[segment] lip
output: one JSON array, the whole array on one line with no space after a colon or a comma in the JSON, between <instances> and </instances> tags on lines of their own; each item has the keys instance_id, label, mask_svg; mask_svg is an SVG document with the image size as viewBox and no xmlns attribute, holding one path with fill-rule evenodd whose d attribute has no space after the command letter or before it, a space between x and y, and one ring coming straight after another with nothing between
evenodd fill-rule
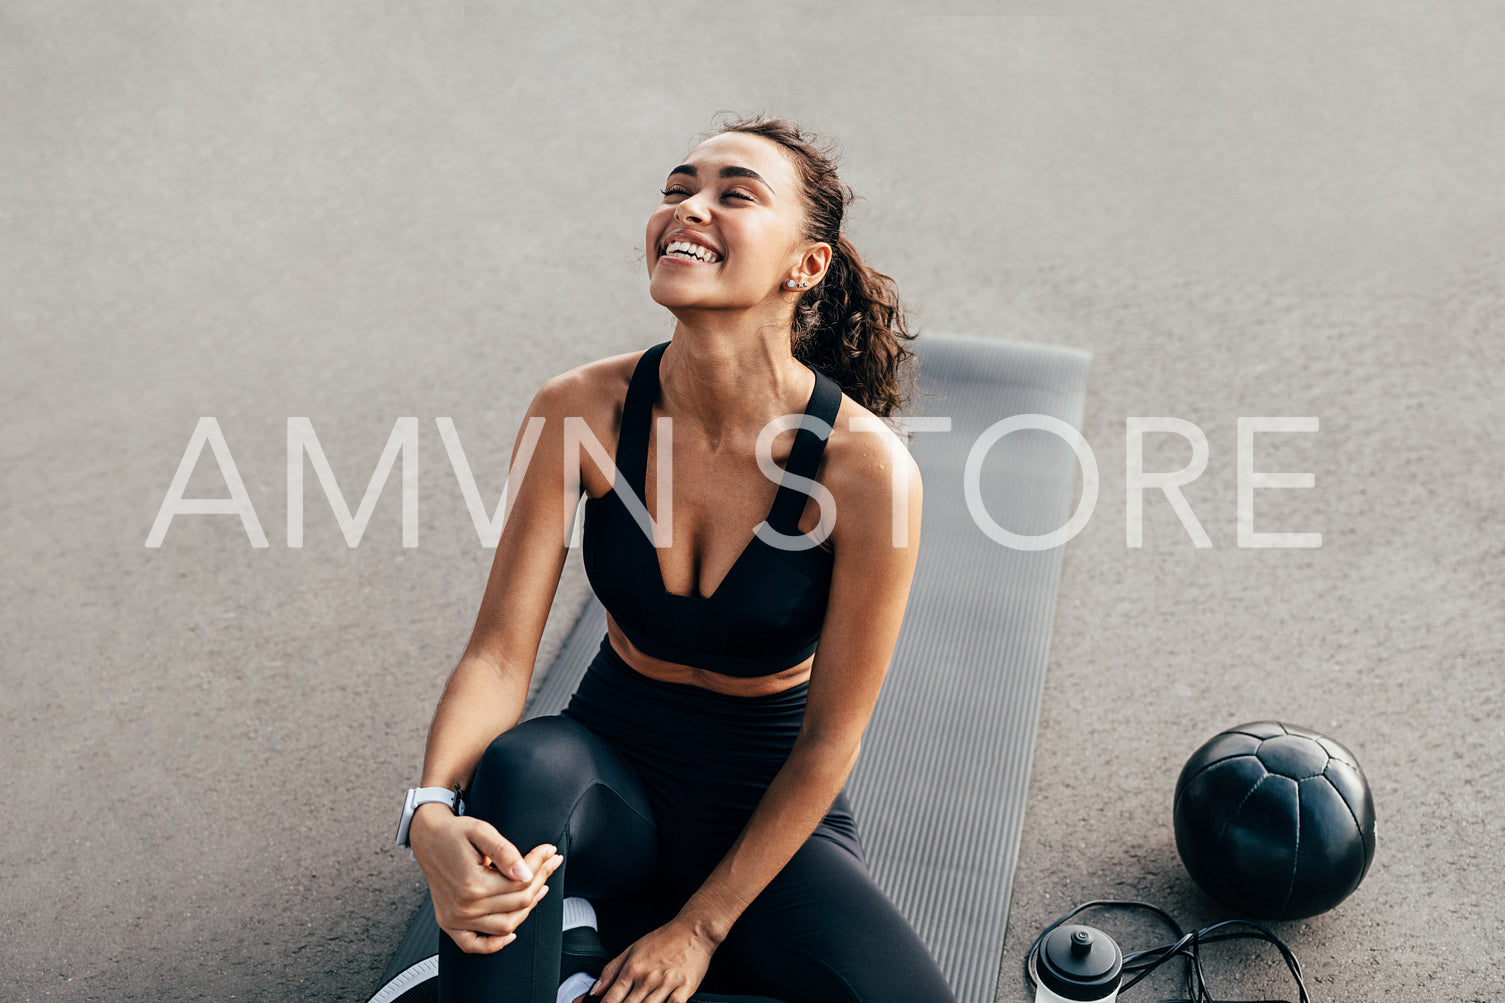
<instances>
[{"instance_id":1,"label":"lip","mask_svg":"<svg viewBox=\"0 0 1505 1003\"><path fill-rule=\"evenodd\" d=\"M690 242L706 248L715 253L719 260L713 263L705 262L693 262L697 264L721 264L725 259L725 254L719 247L697 232L684 229L676 229L667 234L659 246L659 255L661 259L665 257L664 249L671 243L678 241ZM682 263L691 263L686 259Z\"/></svg>"},{"instance_id":2,"label":"lip","mask_svg":"<svg viewBox=\"0 0 1505 1003\"><path fill-rule=\"evenodd\" d=\"M658 265L666 267L680 267L695 268L716 267L721 262L711 263L677 255L660 255L657 261Z\"/></svg>"}]
</instances>

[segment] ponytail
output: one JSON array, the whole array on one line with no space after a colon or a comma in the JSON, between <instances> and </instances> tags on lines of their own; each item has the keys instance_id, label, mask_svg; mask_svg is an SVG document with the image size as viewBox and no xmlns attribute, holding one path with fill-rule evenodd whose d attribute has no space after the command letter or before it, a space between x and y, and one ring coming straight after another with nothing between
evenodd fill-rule
<instances>
[{"instance_id":1,"label":"ponytail","mask_svg":"<svg viewBox=\"0 0 1505 1003\"><path fill-rule=\"evenodd\" d=\"M906 406L914 385L914 354L904 344L912 339L893 279L863 264L854 247L840 231L846 208L857 197L838 178L832 151L817 145L822 138L804 132L791 120L758 116L726 122L713 133L742 132L763 136L788 149L807 199L806 238L830 244L834 252L822 280L799 296L792 324L791 351L795 358L829 376L849 396L879 417L886 418Z\"/></svg>"},{"instance_id":2,"label":"ponytail","mask_svg":"<svg viewBox=\"0 0 1505 1003\"><path fill-rule=\"evenodd\" d=\"M796 310L793 338L793 355L832 378L848 395L881 418L905 407L913 385L913 353L902 343L916 336L909 335L893 279L863 264L846 236L838 236L833 257L821 282L802 297Z\"/></svg>"}]
</instances>

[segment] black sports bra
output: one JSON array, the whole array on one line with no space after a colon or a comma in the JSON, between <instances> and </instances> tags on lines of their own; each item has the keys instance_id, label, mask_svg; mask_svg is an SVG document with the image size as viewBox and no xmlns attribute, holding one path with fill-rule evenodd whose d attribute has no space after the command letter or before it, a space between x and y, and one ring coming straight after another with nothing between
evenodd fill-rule
<instances>
[{"instance_id":1,"label":"black sports bra","mask_svg":"<svg viewBox=\"0 0 1505 1003\"><path fill-rule=\"evenodd\" d=\"M645 350L636 366L623 404L613 490L585 502L582 542L583 563L592 589L631 643L650 656L734 676L753 677L772 674L799 664L815 652L826 609L834 556L817 545L788 550L765 542L756 533L710 597L688 596L667 592L653 541L619 496L619 491L629 491L641 506L643 502L652 407L659 394L658 362L669 341ZM798 521L810 495L790 484L792 475L812 479L824 452L826 436L801 426L766 523L771 529L791 537L799 534ZM805 413L830 428L840 406L841 390L830 378L814 369L816 381Z\"/></svg>"}]
</instances>

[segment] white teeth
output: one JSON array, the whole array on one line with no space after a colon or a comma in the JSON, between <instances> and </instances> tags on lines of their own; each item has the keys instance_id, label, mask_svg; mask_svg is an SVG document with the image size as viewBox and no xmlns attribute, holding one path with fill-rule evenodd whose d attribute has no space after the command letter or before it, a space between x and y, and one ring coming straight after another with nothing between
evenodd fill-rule
<instances>
[{"instance_id":1,"label":"white teeth","mask_svg":"<svg viewBox=\"0 0 1505 1003\"><path fill-rule=\"evenodd\" d=\"M715 252L704 246L693 242L685 241L672 241L666 246L664 254L671 254L680 253L708 262L714 262L719 260L719 256Z\"/></svg>"}]
</instances>

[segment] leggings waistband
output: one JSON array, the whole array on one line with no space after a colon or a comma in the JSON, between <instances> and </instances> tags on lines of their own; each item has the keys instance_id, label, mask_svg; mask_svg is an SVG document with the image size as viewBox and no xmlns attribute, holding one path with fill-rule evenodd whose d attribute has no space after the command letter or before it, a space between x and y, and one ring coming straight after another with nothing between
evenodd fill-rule
<instances>
[{"instance_id":1,"label":"leggings waistband","mask_svg":"<svg viewBox=\"0 0 1505 1003\"><path fill-rule=\"evenodd\" d=\"M657 680L639 673L617 653L606 636L564 713L607 738L631 738L659 745L683 745L735 755L786 755L802 723L808 688L807 682L778 693L749 697L726 695L693 685Z\"/></svg>"}]
</instances>

